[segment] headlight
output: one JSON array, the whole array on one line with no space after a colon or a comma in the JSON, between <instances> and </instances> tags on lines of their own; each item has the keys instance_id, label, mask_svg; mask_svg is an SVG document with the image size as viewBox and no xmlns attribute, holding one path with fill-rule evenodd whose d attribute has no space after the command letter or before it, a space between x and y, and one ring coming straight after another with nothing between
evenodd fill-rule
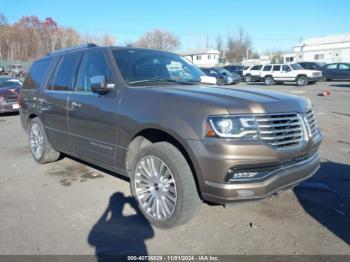
<instances>
[{"instance_id":1,"label":"headlight","mask_svg":"<svg viewBox=\"0 0 350 262\"><path fill-rule=\"evenodd\" d=\"M212 116L208 118L206 126L206 133L205 131L207 137L214 137L216 136L224 138L230 138L253 139L258 139L258 127L256 119L252 116Z\"/></svg>"}]
</instances>

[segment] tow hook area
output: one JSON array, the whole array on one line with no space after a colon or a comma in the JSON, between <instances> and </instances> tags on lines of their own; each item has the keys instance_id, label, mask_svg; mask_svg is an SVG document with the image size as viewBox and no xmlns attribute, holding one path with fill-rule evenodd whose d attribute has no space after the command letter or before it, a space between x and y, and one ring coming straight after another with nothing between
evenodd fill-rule
<instances>
[{"instance_id":1,"label":"tow hook area","mask_svg":"<svg viewBox=\"0 0 350 262\"><path fill-rule=\"evenodd\" d=\"M245 206L253 204L257 204L259 202L268 200L273 199L278 197L280 192L284 191L285 190L280 190L282 191L277 192L266 198L259 199L253 200L242 201L240 202L234 203L228 203L223 205L224 208L234 208L240 206Z\"/></svg>"}]
</instances>

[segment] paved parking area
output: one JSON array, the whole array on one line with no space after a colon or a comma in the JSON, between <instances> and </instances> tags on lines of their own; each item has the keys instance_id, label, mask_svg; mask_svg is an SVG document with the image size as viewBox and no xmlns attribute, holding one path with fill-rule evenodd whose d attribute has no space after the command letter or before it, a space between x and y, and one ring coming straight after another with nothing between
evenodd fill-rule
<instances>
[{"instance_id":1,"label":"paved parking area","mask_svg":"<svg viewBox=\"0 0 350 262\"><path fill-rule=\"evenodd\" d=\"M279 197L245 205L239 205L232 208L204 205L196 218L186 225L170 230L161 230L154 228L133 208L134 203L130 196L128 181L115 174L100 170L76 160L66 157L57 162L44 165L36 164L30 155L26 135L21 128L18 115L0 115L0 254L86 254L105 253L192 254L350 254L350 82L326 82L301 88L291 85L266 87L258 83L249 86L285 92L310 98L313 102L321 130L324 136L321 152L323 161L320 169L314 177L292 190L283 193ZM327 97L316 96L326 87L330 89L331 95Z\"/></svg>"}]
</instances>

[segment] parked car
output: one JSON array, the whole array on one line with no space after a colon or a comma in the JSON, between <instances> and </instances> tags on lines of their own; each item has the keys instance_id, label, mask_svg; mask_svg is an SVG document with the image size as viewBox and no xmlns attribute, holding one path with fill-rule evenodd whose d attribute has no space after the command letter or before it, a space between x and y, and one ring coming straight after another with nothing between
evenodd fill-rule
<instances>
[{"instance_id":1,"label":"parked car","mask_svg":"<svg viewBox=\"0 0 350 262\"><path fill-rule=\"evenodd\" d=\"M249 83L250 82L260 81L260 72L263 66L261 65L252 65L250 66L244 70L243 71L243 79L247 82Z\"/></svg>"},{"instance_id":2,"label":"parked car","mask_svg":"<svg viewBox=\"0 0 350 262\"><path fill-rule=\"evenodd\" d=\"M302 66L304 69L315 70L321 71L321 70L326 64L327 63L319 62L298 62L298 64Z\"/></svg>"},{"instance_id":3,"label":"parked car","mask_svg":"<svg viewBox=\"0 0 350 262\"><path fill-rule=\"evenodd\" d=\"M13 77L23 77L23 70L22 65L18 64L12 64L14 65L10 65L8 70L8 74L9 74Z\"/></svg>"},{"instance_id":4,"label":"parked car","mask_svg":"<svg viewBox=\"0 0 350 262\"><path fill-rule=\"evenodd\" d=\"M322 72L325 80L350 80L350 64L348 63L335 63L331 64L328 64L322 68Z\"/></svg>"},{"instance_id":5,"label":"parked car","mask_svg":"<svg viewBox=\"0 0 350 262\"><path fill-rule=\"evenodd\" d=\"M232 73L237 73L242 79L243 74L244 66L240 65L229 65L222 67Z\"/></svg>"},{"instance_id":6,"label":"parked car","mask_svg":"<svg viewBox=\"0 0 350 262\"><path fill-rule=\"evenodd\" d=\"M283 84L283 82L296 82L298 86L303 86L322 80L322 72L320 71L303 69L299 64L266 64L262 69L260 75L261 79L265 82L266 85L271 85L275 82L279 84Z\"/></svg>"},{"instance_id":7,"label":"parked car","mask_svg":"<svg viewBox=\"0 0 350 262\"><path fill-rule=\"evenodd\" d=\"M206 75L217 78L217 81L218 85L226 85L235 84L240 82L240 78L238 74L236 73L232 73L225 69L221 67L212 67L210 68L200 68Z\"/></svg>"},{"instance_id":8,"label":"parked car","mask_svg":"<svg viewBox=\"0 0 350 262\"><path fill-rule=\"evenodd\" d=\"M21 123L29 135L30 150L36 162L45 163L58 160L62 152L130 178L130 188L142 213L154 225L163 228L169 228L185 223L196 214L203 200L221 204L251 201L265 198L290 188L313 175L319 167L320 161L319 148L321 137L312 109L311 102L304 98L270 91L247 88L220 88L200 83L202 71L178 55L158 50L118 47L99 47L91 45L53 52L33 63L20 93L20 109ZM185 71L182 78L171 78L168 69L173 64Z\"/></svg>"},{"instance_id":9,"label":"parked car","mask_svg":"<svg viewBox=\"0 0 350 262\"><path fill-rule=\"evenodd\" d=\"M0 66L0 75L6 75L7 73L4 66Z\"/></svg>"},{"instance_id":10,"label":"parked car","mask_svg":"<svg viewBox=\"0 0 350 262\"><path fill-rule=\"evenodd\" d=\"M20 89L22 85L22 82L17 79L5 77L1 77L0 80L0 113L10 112L14 112L19 111L18 98L18 94Z\"/></svg>"}]
</instances>

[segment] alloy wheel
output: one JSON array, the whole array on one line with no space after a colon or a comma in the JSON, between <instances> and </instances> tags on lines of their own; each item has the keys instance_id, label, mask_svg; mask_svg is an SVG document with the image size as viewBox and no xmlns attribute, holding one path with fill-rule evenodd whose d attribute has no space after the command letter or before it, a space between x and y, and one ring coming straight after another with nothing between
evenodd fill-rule
<instances>
[{"instance_id":1,"label":"alloy wheel","mask_svg":"<svg viewBox=\"0 0 350 262\"><path fill-rule=\"evenodd\" d=\"M157 220L165 220L171 217L176 207L177 199L177 193L175 180L171 171L165 163L160 158L149 155L144 157L137 163L135 171L135 177L134 184L136 197L142 209L150 216Z\"/></svg>"},{"instance_id":2,"label":"alloy wheel","mask_svg":"<svg viewBox=\"0 0 350 262\"><path fill-rule=\"evenodd\" d=\"M38 124L37 123L33 123L30 128L29 135L30 145L31 151L34 156L36 159L40 159L42 157L43 151L43 140L44 140L42 132Z\"/></svg>"}]
</instances>

